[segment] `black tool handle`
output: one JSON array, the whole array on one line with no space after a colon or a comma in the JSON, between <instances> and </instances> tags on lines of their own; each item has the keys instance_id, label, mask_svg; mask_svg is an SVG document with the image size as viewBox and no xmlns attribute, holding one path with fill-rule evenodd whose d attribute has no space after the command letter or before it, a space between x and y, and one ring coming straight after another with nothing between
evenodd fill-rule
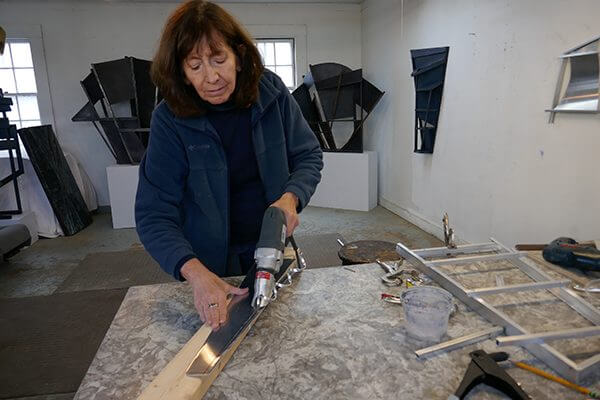
<instances>
[{"instance_id":1,"label":"black tool handle","mask_svg":"<svg viewBox=\"0 0 600 400\"><path fill-rule=\"evenodd\" d=\"M272 248L277 249L283 252L284 251L286 235L286 220L284 212L279 208L271 206L267 209L263 217L260 236L256 246L256 248Z\"/></svg>"}]
</instances>

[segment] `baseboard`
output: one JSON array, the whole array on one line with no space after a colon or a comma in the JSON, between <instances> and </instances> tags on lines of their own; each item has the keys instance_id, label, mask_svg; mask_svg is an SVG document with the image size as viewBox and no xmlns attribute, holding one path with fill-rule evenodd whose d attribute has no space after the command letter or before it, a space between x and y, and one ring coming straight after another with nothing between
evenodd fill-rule
<instances>
[{"instance_id":1,"label":"baseboard","mask_svg":"<svg viewBox=\"0 0 600 400\"><path fill-rule=\"evenodd\" d=\"M379 200L379 204L383 207L415 225L421 229L443 241L444 239L443 226L441 222L442 217L440 214L440 223L435 223L424 216L414 211L398 205L380 196ZM463 240L455 234L455 242L458 244L466 244L467 242ZM450 225L452 227L451 222Z\"/></svg>"}]
</instances>

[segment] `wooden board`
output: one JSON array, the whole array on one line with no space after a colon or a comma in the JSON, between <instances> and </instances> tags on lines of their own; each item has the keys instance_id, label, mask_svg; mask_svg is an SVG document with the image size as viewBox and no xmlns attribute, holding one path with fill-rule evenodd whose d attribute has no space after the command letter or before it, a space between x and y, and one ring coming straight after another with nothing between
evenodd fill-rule
<instances>
[{"instance_id":1,"label":"wooden board","mask_svg":"<svg viewBox=\"0 0 600 400\"><path fill-rule=\"evenodd\" d=\"M165 399L176 400L201 399L226 365L246 336L256 321L256 318L241 333L229 349L221 358L209 376L204 379L186 376L186 371L208 338L212 330L209 326L203 325L197 332L184 346L159 374L143 391L137 400L161 400ZM295 258L292 248L285 248L285 258ZM296 261L290 265L290 269L295 266Z\"/></svg>"}]
</instances>

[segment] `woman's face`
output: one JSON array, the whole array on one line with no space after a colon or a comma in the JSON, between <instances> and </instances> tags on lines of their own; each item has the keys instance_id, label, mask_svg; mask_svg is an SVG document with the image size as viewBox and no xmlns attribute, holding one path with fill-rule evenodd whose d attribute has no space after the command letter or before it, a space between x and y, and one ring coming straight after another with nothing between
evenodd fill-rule
<instances>
[{"instance_id":1,"label":"woman's face","mask_svg":"<svg viewBox=\"0 0 600 400\"><path fill-rule=\"evenodd\" d=\"M230 98L236 87L236 77L239 66L238 65L237 58L232 49L221 40L217 51L213 52L210 47L205 37L186 58L183 63L183 68L187 84L191 84L202 99L207 102L214 105L222 104Z\"/></svg>"}]
</instances>

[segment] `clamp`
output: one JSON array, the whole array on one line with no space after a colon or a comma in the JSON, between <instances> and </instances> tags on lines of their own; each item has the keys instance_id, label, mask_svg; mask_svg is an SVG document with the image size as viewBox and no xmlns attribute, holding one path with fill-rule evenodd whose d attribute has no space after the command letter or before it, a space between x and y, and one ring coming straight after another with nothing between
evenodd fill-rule
<instances>
[{"instance_id":1,"label":"clamp","mask_svg":"<svg viewBox=\"0 0 600 400\"><path fill-rule=\"evenodd\" d=\"M484 383L501 391L513 400L532 400L521 388L520 385L509 376L497 363L499 361L504 361L508 360L509 356L506 352L488 353L482 350L477 350L470 353L472 360L459 387L456 391L454 395L449 396L447 400L456 400L463 399L469 392L472 389L480 383Z\"/></svg>"}]
</instances>

